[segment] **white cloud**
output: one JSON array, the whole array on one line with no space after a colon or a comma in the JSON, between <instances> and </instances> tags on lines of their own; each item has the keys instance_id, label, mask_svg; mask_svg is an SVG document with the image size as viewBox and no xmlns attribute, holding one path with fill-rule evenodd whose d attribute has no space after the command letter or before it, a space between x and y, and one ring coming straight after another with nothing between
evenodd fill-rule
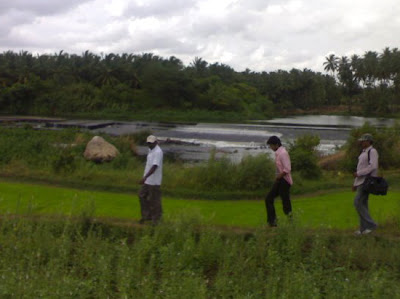
<instances>
[{"instance_id":1,"label":"white cloud","mask_svg":"<svg viewBox=\"0 0 400 299\"><path fill-rule=\"evenodd\" d=\"M161 18L165 17L169 17L179 15L183 13L187 10L194 8L196 6L197 0L147 0L145 1L125 1L127 4L124 14L126 16L136 18L140 18L152 16Z\"/></svg>"},{"instance_id":2,"label":"white cloud","mask_svg":"<svg viewBox=\"0 0 400 299\"><path fill-rule=\"evenodd\" d=\"M77 0L16 0L0 2L0 51L12 50L16 51L25 50L37 53L64 51L70 53L81 53L86 50L94 52L134 53L151 52L166 57L175 56L188 64L197 56L211 63L218 62L227 64L239 71L248 68L255 71L271 71L279 69L306 68L322 72L325 57L331 52L339 56L357 54L361 55L368 50L380 51L385 47L399 47L400 7L395 0L382 0L378 3L371 0L338 0L334 1L322 0L140 0L93 0L89 1Z\"/></svg>"},{"instance_id":3,"label":"white cloud","mask_svg":"<svg viewBox=\"0 0 400 299\"><path fill-rule=\"evenodd\" d=\"M79 5L86 2L91 1L92 0L50 0L19 0L7 1L0 1L0 14L4 14L10 11L15 10L25 12L30 12L36 15L50 15L55 14L62 13Z\"/></svg>"}]
</instances>

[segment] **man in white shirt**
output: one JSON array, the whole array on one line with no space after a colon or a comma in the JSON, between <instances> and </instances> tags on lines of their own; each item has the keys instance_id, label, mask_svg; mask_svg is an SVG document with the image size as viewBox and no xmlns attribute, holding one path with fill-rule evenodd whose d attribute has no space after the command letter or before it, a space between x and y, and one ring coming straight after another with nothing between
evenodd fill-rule
<instances>
[{"instance_id":1,"label":"man in white shirt","mask_svg":"<svg viewBox=\"0 0 400 299\"><path fill-rule=\"evenodd\" d=\"M378 162L379 156L377 150L372 146L373 142L373 138L372 135L367 133L362 135L358 140L361 144L362 150L358 158L358 163L356 172L352 173L355 179L353 185L353 191L357 191L354 201L354 205L359 215L360 221L360 229L354 233L358 235L363 234L368 234L377 228L377 225L369 214L368 205L369 193L363 189L363 184L367 176L377 176L378 172Z\"/></svg>"},{"instance_id":2,"label":"man in white shirt","mask_svg":"<svg viewBox=\"0 0 400 299\"><path fill-rule=\"evenodd\" d=\"M142 224L149 220L156 224L160 221L162 216L161 195L162 170L163 160L163 152L158 144L157 138L153 135L147 136L147 144L149 148L144 175L142 179L139 182L142 186L139 192L139 196L141 208L141 216L140 223Z\"/></svg>"}]
</instances>

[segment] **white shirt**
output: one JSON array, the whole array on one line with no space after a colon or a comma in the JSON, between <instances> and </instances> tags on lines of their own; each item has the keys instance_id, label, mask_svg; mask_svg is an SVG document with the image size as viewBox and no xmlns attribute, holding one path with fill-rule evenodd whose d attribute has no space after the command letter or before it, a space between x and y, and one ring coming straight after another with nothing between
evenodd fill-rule
<instances>
[{"instance_id":1,"label":"white shirt","mask_svg":"<svg viewBox=\"0 0 400 299\"><path fill-rule=\"evenodd\" d=\"M145 184L150 185L161 185L162 179L162 172L163 156L163 152L157 144L153 149L149 149L147 157L145 170L144 173L144 177L149 171L153 165L157 165L155 172L146 179Z\"/></svg>"}]
</instances>

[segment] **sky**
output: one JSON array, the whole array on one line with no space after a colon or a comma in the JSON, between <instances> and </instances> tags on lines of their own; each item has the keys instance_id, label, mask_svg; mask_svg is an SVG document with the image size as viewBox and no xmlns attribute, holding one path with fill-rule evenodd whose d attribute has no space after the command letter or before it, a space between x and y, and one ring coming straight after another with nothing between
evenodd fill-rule
<instances>
[{"instance_id":1,"label":"sky","mask_svg":"<svg viewBox=\"0 0 400 299\"><path fill-rule=\"evenodd\" d=\"M328 55L333 54L340 56L362 55L367 51L376 51L380 54L385 47L393 48L400 47L400 6L398 0L206 0L11 0L0 0L0 52L11 50L17 52L24 50L34 54L53 54L62 51L71 54L81 54L87 50L96 54L151 53L167 58L174 56L180 59L187 66L197 57L211 63L224 63L239 71L249 69L255 72L297 69L307 69L324 72L323 65Z\"/></svg>"}]
</instances>

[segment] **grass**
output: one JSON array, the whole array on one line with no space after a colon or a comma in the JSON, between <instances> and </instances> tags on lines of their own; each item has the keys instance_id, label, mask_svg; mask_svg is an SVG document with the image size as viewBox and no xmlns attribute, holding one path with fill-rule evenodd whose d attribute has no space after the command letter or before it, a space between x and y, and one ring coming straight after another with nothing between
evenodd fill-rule
<instances>
[{"instance_id":1,"label":"grass","mask_svg":"<svg viewBox=\"0 0 400 299\"><path fill-rule=\"evenodd\" d=\"M354 193L342 191L295 198L292 203L296 214L294 226L282 221L277 229L265 228L265 210L263 201L249 200L232 201L186 200L167 197L163 200L166 222L157 226L119 225L113 222L93 221L97 217L125 219L127 223L139 217L139 204L136 194L103 192L21 183L0 182L0 226L0 298L236 298L399 298L400 288L398 282L400 275L399 241L399 192L391 192L387 197L371 197L371 211L378 222L384 223L383 231L364 237L356 237L344 230L357 225L352 200ZM205 224L230 226L225 231L209 229ZM237 233L236 226L252 229L250 233ZM279 218L283 219L279 200L277 207ZM391 235L386 234L389 225L393 226ZM15 212L28 217L13 217ZM68 215L75 217L56 217Z\"/></svg>"},{"instance_id":2,"label":"grass","mask_svg":"<svg viewBox=\"0 0 400 299\"><path fill-rule=\"evenodd\" d=\"M34 221L30 218L4 217L0 219L0 298L209 298L399 298L400 243L396 239L377 236L355 237L349 234L323 234L321 230L307 231L297 226L283 225L274 230L259 228L250 235L222 233L214 230L198 230L198 221L189 215L180 215L174 222L153 227L149 226L143 228L107 225L103 223L87 222L84 217L74 221L60 219L52 221Z\"/></svg>"},{"instance_id":3,"label":"grass","mask_svg":"<svg viewBox=\"0 0 400 299\"><path fill-rule=\"evenodd\" d=\"M0 182L0 213L18 214L31 213L39 215L77 215L84 209L92 209L94 217L115 218L130 220L136 220L140 218L140 208L137 194L114 193L94 191L21 183ZM173 222L182 215L196 215L203 224L235 227L256 228L266 224L266 214L263 200L242 200L238 201L226 200L195 200L163 197L164 220ZM297 223L303 227L314 228L325 228L348 229L357 227L358 218L353 206L354 192L339 192L322 194L309 197L294 197L292 201L293 209ZM369 203L372 216L378 223L384 223L393 219L400 214L400 191L391 191L386 197L371 195ZM276 206L278 217L284 224L286 220L282 212L281 201L277 199Z\"/></svg>"}]
</instances>

